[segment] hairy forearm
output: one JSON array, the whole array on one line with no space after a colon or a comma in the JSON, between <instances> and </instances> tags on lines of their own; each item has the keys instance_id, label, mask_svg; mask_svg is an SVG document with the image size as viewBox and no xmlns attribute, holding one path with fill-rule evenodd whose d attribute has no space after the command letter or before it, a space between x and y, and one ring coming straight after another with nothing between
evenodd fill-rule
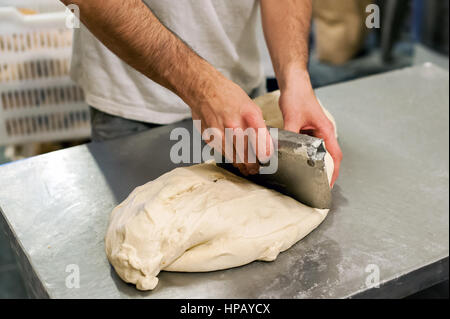
<instances>
[{"instance_id":1,"label":"hairy forearm","mask_svg":"<svg viewBox=\"0 0 450 319\"><path fill-rule=\"evenodd\" d=\"M312 11L312 0L261 0L263 28L281 92L279 103L280 108L283 114L284 129L297 133L303 132L323 139L334 161L334 170L331 185L335 182L338 176L342 153L336 138L333 124L327 117L314 94L307 68L308 62L308 41Z\"/></svg>"},{"instance_id":2,"label":"hairy forearm","mask_svg":"<svg viewBox=\"0 0 450 319\"><path fill-rule=\"evenodd\" d=\"M312 9L312 0L261 0L262 23L266 40L280 88L283 89L290 83L289 79L300 75L307 77L308 51L308 41Z\"/></svg>"},{"instance_id":3,"label":"hairy forearm","mask_svg":"<svg viewBox=\"0 0 450 319\"><path fill-rule=\"evenodd\" d=\"M74 4L80 8L80 20L101 42L119 57L131 66L145 75L149 78L177 94L189 105L198 103L199 99L205 100L215 91L211 86L216 85L224 77L208 63L200 57L181 40L161 23L144 3L139 0L61 0L65 5Z\"/></svg>"}]
</instances>

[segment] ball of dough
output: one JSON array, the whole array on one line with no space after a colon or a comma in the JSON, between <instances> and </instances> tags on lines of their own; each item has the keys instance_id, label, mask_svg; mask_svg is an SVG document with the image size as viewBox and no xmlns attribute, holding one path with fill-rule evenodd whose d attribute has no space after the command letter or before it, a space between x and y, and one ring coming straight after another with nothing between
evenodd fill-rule
<instances>
[{"instance_id":1,"label":"ball of dough","mask_svg":"<svg viewBox=\"0 0 450 319\"><path fill-rule=\"evenodd\" d=\"M204 272L240 266L256 260L273 261L279 253L287 249L309 233L323 221L328 211L315 209L304 205L289 197L250 182L210 163L183 168L178 168L134 190L127 199L113 210L106 236L106 252L109 260L118 274L124 281L136 284L137 289L146 290L154 289L158 282L157 276L160 270L190 272Z\"/></svg>"}]
</instances>

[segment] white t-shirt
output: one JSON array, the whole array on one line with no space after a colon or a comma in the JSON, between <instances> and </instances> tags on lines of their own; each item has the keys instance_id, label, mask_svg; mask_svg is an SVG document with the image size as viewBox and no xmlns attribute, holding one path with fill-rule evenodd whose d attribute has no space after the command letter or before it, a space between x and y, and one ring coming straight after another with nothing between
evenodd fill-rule
<instances>
[{"instance_id":1,"label":"white t-shirt","mask_svg":"<svg viewBox=\"0 0 450 319\"><path fill-rule=\"evenodd\" d=\"M260 86L263 80L263 75L257 41L256 28L259 11L259 0L146 0L144 1L161 22L193 48L197 53L225 75L225 76L239 85L248 93ZM87 103L102 111L129 119L160 124L167 124L189 118L191 114L189 107L176 95L146 77L125 63L98 41L83 25L82 27L75 30L71 73L72 77L84 90Z\"/></svg>"}]
</instances>

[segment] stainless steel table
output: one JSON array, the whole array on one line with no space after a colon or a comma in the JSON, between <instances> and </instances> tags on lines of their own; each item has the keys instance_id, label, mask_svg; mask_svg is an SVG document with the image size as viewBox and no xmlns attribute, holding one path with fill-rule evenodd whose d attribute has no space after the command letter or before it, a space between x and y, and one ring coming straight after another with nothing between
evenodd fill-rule
<instances>
[{"instance_id":1,"label":"stainless steel table","mask_svg":"<svg viewBox=\"0 0 450 319\"><path fill-rule=\"evenodd\" d=\"M110 142L84 145L17 162L0 167L0 205L10 239L18 255L31 294L36 297L67 298L193 298L204 297L227 298L310 298L373 297L401 297L448 279L449 225L449 74L429 64L319 89L316 94L336 117L344 159L340 178L333 192L334 206L325 222L308 236L272 262L256 262L239 268L208 273L161 273L158 288L150 292L140 292L120 280L106 259L103 240L111 210L136 187L174 168L168 157L170 146L169 133L175 126L169 126ZM70 280L76 273L79 269L80 288L73 287ZM380 288L371 288L370 282L379 272ZM183 122L180 126L191 127L191 122Z\"/></svg>"}]
</instances>

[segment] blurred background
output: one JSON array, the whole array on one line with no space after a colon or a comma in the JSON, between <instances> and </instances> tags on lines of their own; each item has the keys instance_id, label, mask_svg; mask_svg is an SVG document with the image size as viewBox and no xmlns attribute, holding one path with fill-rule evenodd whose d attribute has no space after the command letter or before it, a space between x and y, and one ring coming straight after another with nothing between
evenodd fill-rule
<instances>
[{"instance_id":1,"label":"blurred background","mask_svg":"<svg viewBox=\"0 0 450 319\"><path fill-rule=\"evenodd\" d=\"M72 31L64 26L67 16L65 7L56 0L0 0L0 166L13 161L88 142L90 134L89 113L81 90L72 83L69 77ZM449 70L449 0L313 0L313 18L310 39L311 60L309 65L312 82L315 88L423 63L432 63ZM21 275L6 237L3 219L0 219L0 298L27 298ZM260 24L258 35L267 83L267 90L272 91L278 88ZM448 282L409 297L414 298L448 298ZM379 27L377 17L370 16L374 11L366 12L367 6L373 4L380 8ZM374 28L367 28L366 20L370 22Z\"/></svg>"}]
</instances>

